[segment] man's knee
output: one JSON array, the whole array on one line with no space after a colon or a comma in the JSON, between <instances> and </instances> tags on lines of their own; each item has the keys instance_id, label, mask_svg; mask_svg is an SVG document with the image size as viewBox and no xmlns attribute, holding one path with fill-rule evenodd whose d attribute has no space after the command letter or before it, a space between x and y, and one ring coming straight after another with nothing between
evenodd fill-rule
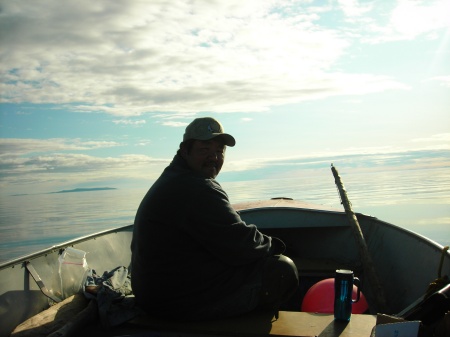
<instances>
[{"instance_id":1,"label":"man's knee","mask_svg":"<svg viewBox=\"0 0 450 337\"><path fill-rule=\"evenodd\" d=\"M282 287L284 291L284 296L287 297L292 295L298 287L299 281L298 271L296 266L292 260L288 257L283 255L279 255L278 260L277 266L282 279Z\"/></svg>"},{"instance_id":2,"label":"man's knee","mask_svg":"<svg viewBox=\"0 0 450 337\"><path fill-rule=\"evenodd\" d=\"M277 265L281 273L285 274L291 277L297 281L298 284L298 271L294 262L288 257L284 255L280 255L278 256L274 256Z\"/></svg>"},{"instance_id":3,"label":"man's knee","mask_svg":"<svg viewBox=\"0 0 450 337\"><path fill-rule=\"evenodd\" d=\"M297 269L293 261L285 255L277 255L269 258L266 262L264 269L262 284L262 289L260 301L261 304L279 304L289 299L297 289L299 282L299 278Z\"/></svg>"}]
</instances>

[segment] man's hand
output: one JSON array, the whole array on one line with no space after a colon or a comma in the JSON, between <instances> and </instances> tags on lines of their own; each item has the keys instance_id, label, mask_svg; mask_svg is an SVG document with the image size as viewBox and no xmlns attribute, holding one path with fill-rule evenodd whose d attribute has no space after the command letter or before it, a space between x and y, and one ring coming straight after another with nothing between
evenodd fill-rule
<instances>
[{"instance_id":1,"label":"man's hand","mask_svg":"<svg viewBox=\"0 0 450 337\"><path fill-rule=\"evenodd\" d=\"M280 255L284 253L286 249L286 246L282 240L276 237L271 237L271 243L270 254L273 255Z\"/></svg>"}]
</instances>

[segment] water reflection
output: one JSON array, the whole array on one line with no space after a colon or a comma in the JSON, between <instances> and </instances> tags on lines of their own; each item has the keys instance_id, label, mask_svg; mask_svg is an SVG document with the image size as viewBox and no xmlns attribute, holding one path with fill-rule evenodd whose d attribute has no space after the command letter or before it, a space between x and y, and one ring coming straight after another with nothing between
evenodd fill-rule
<instances>
[{"instance_id":1,"label":"water reflection","mask_svg":"<svg viewBox=\"0 0 450 337\"><path fill-rule=\"evenodd\" d=\"M146 186L141 189L115 190L54 194L27 195L0 197L0 224L2 233L0 241L0 260L4 261L81 236L116 227L131 224L138 206L148 187ZM413 171L368 172L350 175L341 174L342 178L355 211L376 216L381 219L418 232L444 245L450 244L450 177L445 169L429 169ZM333 178L329 169L310 171L297 177L284 177L264 180L220 183L228 193L232 203L266 199L283 196L308 202L342 209Z\"/></svg>"}]
</instances>

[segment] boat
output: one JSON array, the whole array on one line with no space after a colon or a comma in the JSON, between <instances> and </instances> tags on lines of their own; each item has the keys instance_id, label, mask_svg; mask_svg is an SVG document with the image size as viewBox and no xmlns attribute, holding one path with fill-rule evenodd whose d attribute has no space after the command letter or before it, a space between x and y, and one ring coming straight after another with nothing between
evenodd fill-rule
<instances>
[{"instance_id":1,"label":"boat","mask_svg":"<svg viewBox=\"0 0 450 337\"><path fill-rule=\"evenodd\" d=\"M377 293L368 281L367 270L363 264L354 231L345 211L318 205L314 205L287 198L274 198L269 200L247 202L233 205L245 222L256 224L261 232L281 238L287 245L286 255L292 258L299 270L300 280L299 290L290 303L280 309L280 316L288 326L294 322L286 323L289 318L300 324L294 313L301 313L301 304L303 298L312 285L328 278L333 278L337 269L350 269L361 281L361 290L367 301L368 307L358 320L351 319L352 324L363 322L366 316L371 329L375 323L374 317L379 313L394 316L413 311L427 298L426 292L437 279L443 282L436 291L440 291L447 286L450 273L450 254L445 247L419 234L386 222L370 215L355 213L375 271L385 296L385 307L381 312L377 299ZM0 265L0 337L6 337L23 322L47 310L53 304L82 291L82 281L77 275L89 268L100 272L112 270L118 266L129 267L131 258L130 245L134 225L127 225L76 239L49 248L5 263ZM180 325L160 322L132 328L128 325L111 329L101 334L90 325L80 335L113 336L123 336L145 331L158 331L160 336ZM209 325L208 335L234 335L229 331L220 331L225 324L213 326ZM191 330L186 336L207 335ZM245 319L239 323L243 326L251 326ZM267 334L275 334L270 328L265 330ZM332 315L326 315L328 324L332 319ZM73 269L64 272L61 268ZM197 322L197 328L203 323ZM233 324L227 323L228 328Z\"/></svg>"}]
</instances>

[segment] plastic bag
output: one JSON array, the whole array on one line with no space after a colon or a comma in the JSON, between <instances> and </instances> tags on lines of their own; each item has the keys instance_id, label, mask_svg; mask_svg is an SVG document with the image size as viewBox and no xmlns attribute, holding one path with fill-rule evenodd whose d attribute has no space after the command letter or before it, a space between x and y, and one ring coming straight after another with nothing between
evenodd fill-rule
<instances>
[{"instance_id":1,"label":"plastic bag","mask_svg":"<svg viewBox=\"0 0 450 337\"><path fill-rule=\"evenodd\" d=\"M58 272L59 276L61 293L63 298L64 299L81 291L82 287L84 284L89 268L86 259L86 252L68 246L58 258L59 264L59 268Z\"/></svg>"}]
</instances>

